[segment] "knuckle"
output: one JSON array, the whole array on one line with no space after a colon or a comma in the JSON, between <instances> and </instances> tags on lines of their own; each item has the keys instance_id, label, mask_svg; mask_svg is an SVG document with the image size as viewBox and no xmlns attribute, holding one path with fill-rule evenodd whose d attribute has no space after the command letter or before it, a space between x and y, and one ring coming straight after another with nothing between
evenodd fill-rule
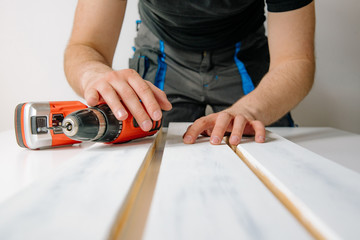
<instances>
[{"instance_id":1,"label":"knuckle","mask_svg":"<svg viewBox=\"0 0 360 240\"><path fill-rule=\"evenodd\" d=\"M161 98L167 98L167 96L164 91L159 91L159 93L157 94L159 94Z\"/></svg>"},{"instance_id":2,"label":"knuckle","mask_svg":"<svg viewBox=\"0 0 360 240\"><path fill-rule=\"evenodd\" d=\"M221 115L223 117L229 117L233 118L234 116L235 115L230 112L226 110L223 111L218 114Z\"/></svg>"},{"instance_id":3,"label":"knuckle","mask_svg":"<svg viewBox=\"0 0 360 240\"><path fill-rule=\"evenodd\" d=\"M129 97L134 95L134 92L132 88L128 87L125 87L120 90L120 95L123 97Z\"/></svg>"},{"instance_id":4,"label":"knuckle","mask_svg":"<svg viewBox=\"0 0 360 240\"><path fill-rule=\"evenodd\" d=\"M202 117L198 119L194 122L194 124L202 126L200 125L207 125L208 121L206 117Z\"/></svg>"},{"instance_id":5,"label":"knuckle","mask_svg":"<svg viewBox=\"0 0 360 240\"><path fill-rule=\"evenodd\" d=\"M138 86L136 90L136 92L140 95L149 94L151 91L150 87L146 84L142 84Z\"/></svg>"},{"instance_id":6,"label":"knuckle","mask_svg":"<svg viewBox=\"0 0 360 240\"><path fill-rule=\"evenodd\" d=\"M234 118L236 118L241 122L248 121L243 115L236 115L236 117Z\"/></svg>"},{"instance_id":7,"label":"knuckle","mask_svg":"<svg viewBox=\"0 0 360 240\"><path fill-rule=\"evenodd\" d=\"M107 73L105 77L105 80L108 82L113 81L113 80L118 78L118 73L115 71L111 71Z\"/></svg>"},{"instance_id":8,"label":"knuckle","mask_svg":"<svg viewBox=\"0 0 360 240\"><path fill-rule=\"evenodd\" d=\"M146 120L148 117L145 111L142 107L137 107L139 108L135 108L137 109L133 111L133 115L134 115L136 119L138 119L142 121Z\"/></svg>"},{"instance_id":9,"label":"knuckle","mask_svg":"<svg viewBox=\"0 0 360 240\"><path fill-rule=\"evenodd\" d=\"M113 89L110 85L106 84L103 84L98 87L98 88L100 92L104 94L108 94L113 91Z\"/></svg>"},{"instance_id":10,"label":"knuckle","mask_svg":"<svg viewBox=\"0 0 360 240\"><path fill-rule=\"evenodd\" d=\"M133 69L125 69L121 71L123 72L123 73L128 76L134 76L134 75L138 76L139 74Z\"/></svg>"},{"instance_id":11,"label":"knuckle","mask_svg":"<svg viewBox=\"0 0 360 240\"><path fill-rule=\"evenodd\" d=\"M153 85L150 81L146 80L144 80L145 83L149 85Z\"/></svg>"}]
</instances>

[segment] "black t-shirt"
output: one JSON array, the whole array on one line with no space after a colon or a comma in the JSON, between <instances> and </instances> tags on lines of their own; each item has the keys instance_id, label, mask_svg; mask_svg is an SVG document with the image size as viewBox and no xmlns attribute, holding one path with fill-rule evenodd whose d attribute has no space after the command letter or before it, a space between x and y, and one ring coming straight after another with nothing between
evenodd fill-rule
<instances>
[{"instance_id":1,"label":"black t-shirt","mask_svg":"<svg viewBox=\"0 0 360 240\"><path fill-rule=\"evenodd\" d=\"M172 46L184 49L200 51L220 48L230 44L234 44L250 33L255 32L265 21L264 8L265 4L263 0L165 0L139 0L139 12L143 22L156 36ZM313 0L266 0L267 8L269 12L282 12L297 9L309 4Z\"/></svg>"}]
</instances>

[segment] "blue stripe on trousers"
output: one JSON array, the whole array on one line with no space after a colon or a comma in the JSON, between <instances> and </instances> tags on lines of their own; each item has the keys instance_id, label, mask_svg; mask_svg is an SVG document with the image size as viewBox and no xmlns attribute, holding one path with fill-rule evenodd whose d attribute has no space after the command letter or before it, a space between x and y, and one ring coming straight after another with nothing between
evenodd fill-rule
<instances>
[{"instance_id":1,"label":"blue stripe on trousers","mask_svg":"<svg viewBox=\"0 0 360 240\"><path fill-rule=\"evenodd\" d=\"M155 78L154 85L158 87L159 89L164 90L164 85L166 73L167 65L165 62L165 58L166 56L164 52L164 43L161 39L159 42L160 48L160 52L161 52L158 57L158 65L157 72Z\"/></svg>"},{"instance_id":2,"label":"blue stripe on trousers","mask_svg":"<svg viewBox=\"0 0 360 240\"><path fill-rule=\"evenodd\" d=\"M239 60L237 56L240 51L241 43L242 42L238 42L235 46L235 51L234 60L236 64L242 80L242 85L243 91L245 95L249 93L253 90L254 90L254 85L242 61Z\"/></svg>"}]
</instances>

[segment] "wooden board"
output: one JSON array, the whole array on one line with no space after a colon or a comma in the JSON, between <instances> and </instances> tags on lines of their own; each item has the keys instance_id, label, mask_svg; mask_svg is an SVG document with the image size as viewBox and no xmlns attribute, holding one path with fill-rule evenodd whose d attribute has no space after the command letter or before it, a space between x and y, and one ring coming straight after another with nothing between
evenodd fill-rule
<instances>
[{"instance_id":1,"label":"wooden board","mask_svg":"<svg viewBox=\"0 0 360 240\"><path fill-rule=\"evenodd\" d=\"M38 151L32 151L18 146L15 135L14 130L1 132L0 133L0 204L17 193L24 189L37 180L51 176L52 173L58 169L64 164L73 159L75 155L79 154L93 144L89 143L76 144L72 146L68 146Z\"/></svg>"},{"instance_id":2,"label":"wooden board","mask_svg":"<svg viewBox=\"0 0 360 240\"><path fill-rule=\"evenodd\" d=\"M272 127L267 129L307 149L339 164L360 173L360 134L356 134L328 127L298 127L294 128Z\"/></svg>"},{"instance_id":3,"label":"wooden board","mask_svg":"<svg viewBox=\"0 0 360 240\"><path fill-rule=\"evenodd\" d=\"M245 141L237 146L237 152L248 165L294 214L317 238L338 239L358 239L360 235L360 174L348 169L295 144L283 138L276 134L268 132L266 143L262 144L258 144L251 140Z\"/></svg>"},{"instance_id":4,"label":"wooden board","mask_svg":"<svg viewBox=\"0 0 360 240\"><path fill-rule=\"evenodd\" d=\"M33 184L23 191L4 202L0 206L0 239L104 239L108 237L111 228L141 166L155 138L151 137L146 139L139 139L129 143L116 145L96 144L70 160L57 172L53 176L41 179Z\"/></svg>"},{"instance_id":5,"label":"wooden board","mask_svg":"<svg viewBox=\"0 0 360 240\"><path fill-rule=\"evenodd\" d=\"M182 136L189 124L171 124L168 130L166 143L157 183L143 239L149 240L174 239L207 239L307 239L312 238L309 234L259 180L225 143L219 146L210 145L208 138L199 139L195 145L185 145L182 141Z\"/></svg>"}]
</instances>

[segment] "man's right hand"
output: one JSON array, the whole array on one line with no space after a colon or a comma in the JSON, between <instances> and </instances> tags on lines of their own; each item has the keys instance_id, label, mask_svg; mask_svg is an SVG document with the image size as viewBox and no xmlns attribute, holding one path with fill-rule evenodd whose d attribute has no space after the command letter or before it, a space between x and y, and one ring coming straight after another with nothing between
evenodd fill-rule
<instances>
[{"instance_id":1,"label":"man's right hand","mask_svg":"<svg viewBox=\"0 0 360 240\"><path fill-rule=\"evenodd\" d=\"M67 79L72 88L81 96L84 98L91 107L101 102L106 102L119 120L125 120L129 114L125 108L126 107L134 117L144 131L150 131L152 124L151 119L155 121L160 120L162 116L161 110L170 110L172 106L168 100L164 92L159 89L149 82L142 79L138 73L131 69L127 69L116 71L112 70L112 63L126 9L126 0L108 0L104 2L103 0L78 0L72 33L67 47L65 53L64 66Z\"/></svg>"},{"instance_id":2,"label":"man's right hand","mask_svg":"<svg viewBox=\"0 0 360 240\"><path fill-rule=\"evenodd\" d=\"M129 116L124 106L129 110L144 131L149 131L152 126L152 120L157 121L162 118L162 110L170 110L172 107L164 92L156 87L152 83L141 78L139 74L135 70L129 69L123 69L125 70L114 71L110 71L94 78L84 79L82 85L84 97L88 105L93 106L101 102L105 101L109 106L118 120L124 120Z\"/></svg>"}]
</instances>

